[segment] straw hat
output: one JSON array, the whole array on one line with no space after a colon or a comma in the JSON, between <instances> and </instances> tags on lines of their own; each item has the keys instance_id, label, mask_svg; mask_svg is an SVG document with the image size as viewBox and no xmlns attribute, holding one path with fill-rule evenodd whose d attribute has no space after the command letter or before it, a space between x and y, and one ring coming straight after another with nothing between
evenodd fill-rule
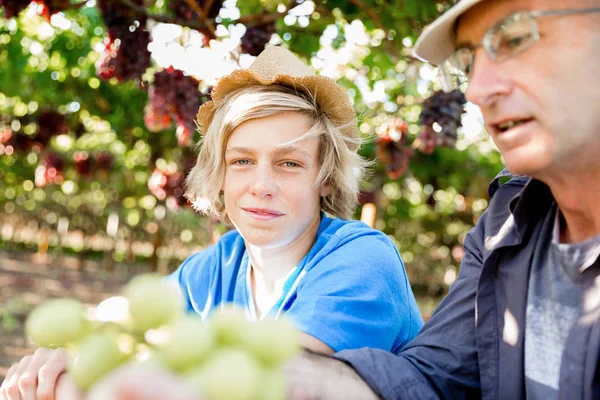
<instances>
[{"instance_id":1,"label":"straw hat","mask_svg":"<svg viewBox=\"0 0 600 400\"><path fill-rule=\"evenodd\" d=\"M424 30L416 42L413 53L416 57L436 65L441 63L449 57L455 50L455 25L458 18L471 8L484 0L461 0L437 19Z\"/></svg>"},{"instance_id":2,"label":"straw hat","mask_svg":"<svg viewBox=\"0 0 600 400\"><path fill-rule=\"evenodd\" d=\"M213 118L215 111L229 93L242 88L257 85L279 85L292 88L302 92L312 94L321 108L337 126L343 126L342 132L346 135L355 139L358 135L355 119L356 113L344 89L331 78L317 75L291 52L285 48L276 46L267 48L257 57L248 69L239 69L226 76L220 78L212 90L211 95L212 100L203 104L199 109L197 116L197 120L201 133L206 132Z\"/></svg>"}]
</instances>

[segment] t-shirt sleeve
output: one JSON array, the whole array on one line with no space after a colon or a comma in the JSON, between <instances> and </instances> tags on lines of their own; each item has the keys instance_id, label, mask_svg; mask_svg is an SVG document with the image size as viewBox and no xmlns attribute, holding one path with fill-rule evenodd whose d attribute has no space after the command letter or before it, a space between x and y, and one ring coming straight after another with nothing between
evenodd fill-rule
<instances>
[{"instance_id":1,"label":"t-shirt sleeve","mask_svg":"<svg viewBox=\"0 0 600 400\"><path fill-rule=\"evenodd\" d=\"M188 314L194 312L198 313L203 309L209 294L209 286L211 281L210 260L212 260L211 255L207 250L194 254L187 258L175 271L164 278L164 282L179 288L184 300L185 310Z\"/></svg>"},{"instance_id":2,"label":"t-shirt sleeve","mask_svg":"<svg viewBox=\"0 0 600 400\"><path fill-rule=\"evenodd\" d=\"M165 277L163 281L167 284L172 286L178 288L183 298L186 312L192 311L189 293L187 289L188 286L185 278L184 271L194 258L195 255L192 255L185 260L175 271Z\"/></svg>"},{"instance_id":3,"label":"t-shirt sleeve","mask_svg":"<svg viewBox=\"0 0 600 400\"><path fill-rule=\"evenodd\" d=\"M396 352L417 334L423 322L410 287L403 264L397 250L389 238L379 232L358 237L346 242L335 248L308 271L298 286L296 299L286 314L294 321L300 330L320 340L336 351L359 348L366 346Z\"/></svg>"}]
</instances>

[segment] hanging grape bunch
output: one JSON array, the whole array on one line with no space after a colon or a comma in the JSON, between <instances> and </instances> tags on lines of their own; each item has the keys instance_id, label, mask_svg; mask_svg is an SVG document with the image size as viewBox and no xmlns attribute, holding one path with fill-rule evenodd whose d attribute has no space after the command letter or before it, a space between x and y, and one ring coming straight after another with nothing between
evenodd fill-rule
<instances>
[{"instance_id":1,"label":"hanging grape bunch","mask_svg":"<svg viewBox=\"0 0 600 400\"><path fill-rule=\"evenodd\" d=\"M165 200L167 196L167 192L166 187L168 180L168 173L163 171L159 168L155 167L153 172L148 181L148 187L151 193L159 200Z\"/></svg>"},{"instance_id":2,"label":"hanging grape bunch","mask_svg":"<svg viewBox=\"0 0 600 400\"><path fill-rule=\"evenodd\" d=\"M148 93L149 95L148 102L144 109L144 121L147 128L152 132L158 132L170 128L173 122L172 116L176 113L176 94L170 86L170 77L169 72L173 69L169 69L155 73L153 83L149 89Z\"/></svg>"},{"instance_id":3,"label":"hanging grape bunch","mask_svg":"<svg viewBox=\"0 0 600 400\"><path fill-rule=\"evenodd\" d=\"M188 205L188 202L184 195L185 193L185 180L189 171L183 172L178 171L172 172L167 172L155 167L155 168L148 182L148 187L151 193L159 200L167 200L167 204L171 209L180 208Z\"/></svg>"},{"instance_id":4,"label":"hanging grape bunch","mask_svg":"<svg viewBox=\"0 0 600 400\"><path fill-rule=\"evenodd\" d=\"M96 164L99 170L103 171L108 172L113 169L114 163L114 156L110 153L106 151L102 151L97 154L95 158L96 160Z\"/></svg>"},{"instance_id":5,"label":"hanging grape bunch","mask_svg":"<svg viewBox=\"0 0 600 400\"><path fill-rule=\"evenodd\" d=\"M461 117L464 111L464 105L466 102L464 95L460 90L455 90L451 92L436 91L421 104L423 108L419 118L422 128L421 132L418 138L419 144L419 150L426 154L431 154L434 150L436 145L441 145L447 147L454 147L457 139L457 129L462 126Z\"/></svg>"},{"instance_id":6,"label":"hanging grape bunch","mask_svg":"<svg viewBox=\"0 0 600 400\"><path fill-rule=\"evenodd\" d=\"M177 97L177 117L176 122L177 126L176 135L180 146L187 146L191 145L194 134L196 128L195 123L195 118L203 99L198 89L200 82L192 77L184 75L183 71L175 71L173 75L175 90Z\"/></svg>"},{"instance_id":7,"label":"hanging grape bunch","mask_svg":"<svg viewBox=\"0 0 600 400\"><path fill-rule=\"evenodd\" d=\"M144 120L147 128L151 131L157 132L171 127L173 120L177 125L176 133L179 146L191 146L195 128L194 120L199 107L205 101L209 99L207 95L200 92L198 87L201 82L171 67L155 74L153 83L149 90L149 100L145 110Z\"/></svg>"},{"instance_id":8,"label":"hanging grape bunch","mask_svg":"<svg viewBox=\"0 0 600 400\"><path fill-rule=\"evenodd\" d=\"M102 151L95 155L95 164L97 168L98 174L101 178L107 180L109 172L113 169L114 165L114 155L107 151Z\"/></svg>"},{"instance_id":9,"label":"hanging grape bunch","mask_svg":"<svg viewBox=\"0 0 600 400\"><path fill-rule=\"evenodd\" d=\"M64 159L58 154L54 152L48 151L44 156L35 171L35 186L41 187L50 184L59 184L63 182L63 173L65 165Z\"/></svg>"},{"instance_id":10,"label":"hanging grape bunch","mask_svg":"<svg viewBox=\"0 0 600 400\"><path fill-rule=\"evenodd\" d=\"M29 136L24 134L18 134L7 129L2 136L0 140L0 144L3 144L5 148L4 153L10 154L13 152L15 152L23 154L27 153L33 149L37 142Z\"/></svg>"},{"instance_id":11,"label":"hanging grape bunch","mask_svg":"<svg viewBox=\"0 0 600 400\"><path fill-rule=\"evenodd\" d=\"M241 39L241 48L242 52L253 56L257 56L264 50L265 46L270 40L275 30L275 23L270 23L264 25L247 28L246 32Z\"/></svg>"},{"instance_id":12,"label":"hanging grape bunch","mask_svg":"<svg viewBox=\"0 0 600 400\"><path fill-rule=\"evenodd\" d=\"M4 10L4 17L7 19L15 17L24 9L30 4L31 0L0 0L0 5Z\"/></svg>"},{"instance_id":13,"label":"hanging grape bunch","mask_svg":"<svg viewBox=\"0 0 600 400\"><path fill-rule=\"evenodd\" d=\"M108 29L105 39L105 48L96 65L97 73L100 78L107 80L114 77L120 82L130 79L141 80L141 76L151 64L151 56L147 46L151 39L146 27L147 17L125 5L119 0L98 0L98 6L103 20ZM131 2L138 6L143 6L143 0L135 0Z\"/></svg>"},{"instance_id":14,"label":"hanging grape bunch","mask_svg":"<svg viewBox=\"0 0 600 400\"><path fill-rule=\"evenodd\" d=\"M126 5L120 0L97 0L98 5L103 21L108 28L127 28L137 22L136 27L144 27L146 24L147 18L145 14L141 14ZM130 0L135 6L143 7L144 3L143 0Z\"/></svg>"},{"instance_id":15,"label":"hanging grape bunch","mask_svg":"<svg viewBox=\"0 0 600 400\"><path fill-rule=\"evenodd\" d=\"M405 121L399 119L395 119L383 125L378 130L378 136L375 142L376 155L379 160L386 168L386 172L391 179L397 179L403 176L408 166L409 160L413 153L407 134L408 126Z\"/></svg>"},{"instance_id":16,"label":"hanging grape bunch","mask_svg":"<svg viewBox=\"0 0 600 400\"><path fill-rule=\"evenodd\" d=\"M167 195L172 196L174 202L177 207L183 207L188 204L187 200L184 195L185 193L185 175L180 172L176 172L167 176L167 181L166 185Z\"/></svg>"},{"instance_id":17,"label":"hanging grape bunch","mask_svg":"<svg viewBox=\"0 0 600 400\"><path fill-rule=\"evenodd\" d=\"M204 321L198 316L186 315L181 295L177 289L164 283L159 275L146 274L135 277L124 289L124 296L112 298L100 304L94 312L87 312L83 304L74 299L55 299L44 302L30 313L25 326L26 334L39 346L67 348L71 358L69 371L76 385L83 391L87 391L103 378L122 365L143 364L178 375L195 390L199 398L210 400L283 400L286 396L285 378L281 366L300 351L298 331L285 319L266 318L259 322L251 323L245 319L243 311L229 307L219 308ZM108 394L95 392L93 399L108 399Z\"/></svg>"},{"instance_id":18,"label":"hanging grape bunch","mask_svg":"<svg viewBox=\"0 0 600 400\"><path fill-rule=\"evenodd\" d=\"M37 123L38 125L38 132L34 139L45 147L52 137L59 135L68 133L69 129L68 122L64 115L55 111L45 111L40 113Z\"/></svg>"},{"instance_id":19,"label":"hanging grape bunch","mask_svg":"<svg viewBox=\"0 0 600 400\"><path fill-rule=\"evenodd\" d=\"M151 39L150 34L145 28L139 27L132 31L128 26L122 26L118 27L109 27L107 35L105 39L105 48L98 61L97 66L97 73L100 78L108 80L114 77L120 82L131 79L140 81L143 74L151 64L151 55L148 48Z\"/></svg>"},{"instance_id":20,"label":"hanging grape bunch","mask_svg":"<svg viewBox=\"0 0 600 400\"><path fill-rule=\"evenodd\" d=\"M49 21L51 16L56 13L72 7L69 0L38 0L34 1L41 6L39 12ZM27 7L32 2L29 0L0 0L0 8L4 8L4 15L6 19L17 17L19 13Z\"/></svg>"},{"instance_id":21,"label":"hanging grape bunch","mask_svg":"<svg viewBox=\"0 0 600 400\"><path fill-rule=\"evenodd\" d=\"M94 161L90 156L88 152L84 151L78 151L73 154L73 159L75 163L75 168L76 172L79 176L88 178L92 176L93 171Z\"/></svg>"}]
</instances>

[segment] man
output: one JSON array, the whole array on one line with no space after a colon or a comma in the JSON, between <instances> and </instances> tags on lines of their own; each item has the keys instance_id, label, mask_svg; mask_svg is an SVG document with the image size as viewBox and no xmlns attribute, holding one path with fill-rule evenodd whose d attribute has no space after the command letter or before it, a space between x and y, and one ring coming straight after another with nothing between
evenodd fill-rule
<instances>
[{"instance_id":1,"label":"man","mask_svg":"<svg viewBox=\"0 0 600 400\"><path fill-rule=\"evenodd\" d=\"M313 355L291 364L288 371L294 393L308 387L307 398L375 398L375 393L385 399L482 398L491 399L600 399L600 207L596 206L600 187L600 91L596 83L600 72L600 2L596 0L462 0L426 29L415 46L416 55L435 64L442 64L443 75L467 86L466 98L480 107L490 133L511 172L520 176L499 187L500 176L490 185L491 205L465 240L465 254L458 279L427 324L399 356L372 349L338 352L335 357L350 364L356 372L340 362ZM373 391L361 383L359 375Z\"/></svg>"},{"instance_id":2,"label":"man","mask_svg":"<svg viewBox=\"0 0 600 400\"><path fill-rule=\"evenodd\" d=\"M418 336L397 355L374 349L342 351L332 358L310 353L288 365L287 374L292 399L400 399L471 398L502 399L600 399L600 278L598 256L600 252L600 211L595 198L600 191L600 91L594 82L600 74L600 4L595 0L462 0L425 30L415 49L417 55L436 64L443 64L446 77L468 79L467 99L480 106L489 130L512 173L522 175L500 186L501 175L490 184L491 205L465 240L466 252L457 281ZM109 393L118 393L142 378L107 380ZM166 379L143 379L147 386L176 389L182 385ZM114 395L103 398L132 398Z\"/></svg>"}]
</instances>

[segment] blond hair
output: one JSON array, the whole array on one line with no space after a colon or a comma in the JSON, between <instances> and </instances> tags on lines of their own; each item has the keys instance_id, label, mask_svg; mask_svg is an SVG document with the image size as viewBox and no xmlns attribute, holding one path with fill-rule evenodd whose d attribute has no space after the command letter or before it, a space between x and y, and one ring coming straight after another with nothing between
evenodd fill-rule
<instances>
[{"instance_id":1,"label":"blond hair","mask_svg":"<svg viewBox=\"0 0 600 400\"><path fill-rule=\"evenodd\" d=\"M195 165L186 179L186 196L192 203L196 209L206 214L212 215L228 221L221 192L225 176L225 165L224 156L228 141L235 129L246 121L270 116L284 112L296 112L309 116L312 120L312 127L303 135L292 142L311 137L319 137L319 159L320 169L314 186L331 185L332 193L321 198L321 209L332 216L350 219L356 206L360 181L368 164L356 151L362 141L356 128L352 130L352 136L342 133L341 127L347 130L347 126L337 126L318 105L314 96L282 86L271 85L267 86L252 86L237 90L229 94L215 111L214 116L199 144L199 154Z\"/></svg>"}]
</instances>

